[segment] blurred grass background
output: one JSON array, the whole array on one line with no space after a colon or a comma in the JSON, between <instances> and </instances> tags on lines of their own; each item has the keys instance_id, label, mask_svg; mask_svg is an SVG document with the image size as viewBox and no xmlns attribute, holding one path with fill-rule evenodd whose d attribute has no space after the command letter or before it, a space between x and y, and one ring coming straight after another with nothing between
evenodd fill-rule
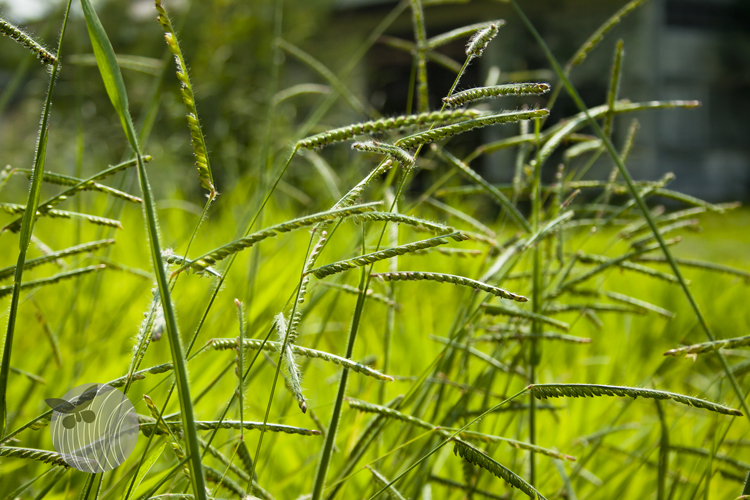
<instances>
[{"instance_id":1,"label":"blurred grass background","mask_svg":"<svg viewBox=\"0 0 750 500\"><path fill-rule=\"evenodd\" d=\"M197 255L237 237L258 202L257 188L274 163L282 161L302 125L325 96L301 95L280 104L269 122L266 115L275 91L271 76L274 2L217 1L176 3L172 11L190 67L220 193L191 253ZM152 281L127 270L109 270L26 294L21 303L13 365L44 378L44 385L12 373L9 401L19 403L10 410L11 429L45 411L44 397L57 397L79 383L110 380L123 375L131 356L134 336L150 302ZM571 313L560 317L574 324L571 334L592 339L591 345L558 344L545 350L540 379L652 387L693 394L735 406L725 382L715 383L721 369L713 355L695 360L661 357L668 348L705 340L678 286L616 270L608 274L606 289L631 295L676 312L676 318L601 315L601 328ZM183 251L204 203L196 178L177 82L150 3L102 2L96 7L118 54L140 57L131 61L139 69L124 69L133 115L143 123L154 120L143 150L154 157L148 168L157 196L164 245ZM604 399L552 401L557 410L540 413L540 445L584 457L590 448L576 440L606 427L624 410L618 423L638 424L611 436L586 467L593 475L581 480L578 493L587 498L648 498L656 487L653 463L658 457L659 422L652 401ZM73 18L54 101L47 170L85 177L121 160L129 149L89 56L90 50L82 18ZM250 257L239 258L196 344L196 349L212 338L237 336L234 297L248 304L250 336L262 338L286 302L299 273L309 234L303 231L263 242L255 288L249 289ZM428 336L445 336L457 308L472 292L448 285L401 283L394 288L400 305L390 373L402 377L419 377L443 347ZM27 52L4 39L0 57L3 87L0 96L0 144L3 164L26 168L32 159L47 73ZM139 206L125 206L121 218L124 230L111 232L76 221L39 219L34 234L54 250L112 235L118 240L108 260L149 274L150 264ZM724 215L701 215L702 233L687 233L675 250L677 256L710 260L750 271L750 211L739 209ZM328 1L285 2L283 38L310 51L337 71L368 32L353 32L345 44L329 33L335 20ZM308 493L305 476L312 476L322 438L269 434L260 459L259 481L281 499ZM718 338L737 337L748 331L747 284L740 278L685 269L693 290ZM335 199L307 160L298 157L265 213L263 227L329 207ZM299 343L341 354L349 325L347 314L330 315L330 311L352 311L356 296L329 291L306 316ZM712 438L722 433L730 420L676 405L667 406L672 443L712 448ZM208 279L190 275L181 278L174 296L184 339L192 335L211 289ZM327 419L336 389L336 367L313 360L304 373L310 408ZM368 302L354 359L375 358L375 368L381 361L386 306ZM475 276L484 258L458 259L432 253L401 258L401 267ZM372 159L352 156L344 146L321 153L333 168L338 189L345 191L361 178ZM207 351L189 364L193 390L198 395L234 359L230 353ZM247 395L246 419L262 420L275 368L261 359ZM45 469L46 465L4 458L0 463L0 499ZM230 371L196 406L199 419L215 419L237 385ZM300 413L286 391L278 390L269 421L313 428L309 416ZM120 206L98 193L82 193L62 208L106 216ZM702 479L706 461L680 453L669 468L688 479L687 492ZM720 498L739 493L744 469L721 463L717 467L736 477L715 476L711 491ZM162 374L137 382L132 397L140 414L148 413L139 394L162 399L168 387ZM278 89L321 79L291 59L284 61ZM338 445L348 451L367 418L346 408ZM473 197L457 205L497 230L496 213L484 197ZM379 386L355 374L350 380L348 396L377 401ZM721 452L742 458L749 432L744 420L732 427L729 438L746 442L721 446ZM351 122L356 118L341 100L313 131ZM19 174L0 191L4 202L24 203L28 182ZM55 367L36 311L58 336L63 357L62 368ZM56 12L30 26L51 46L61 17ZM520 472L524 470L524 453L500 445L494 458ZM2 267L15 263L18 236L5 232L0 237ZM166 338L151 345L143 367L170 361ZM512 436L521 427L517 413L482 431ZM585 241L582 250L594 253L607 249L616 232L604 232ZM539 459L543 472L540 490L559 488L559 477L547 459ZM52 449L47 429L23 435L22 446ZM74 498L84 478L74 470L66 478L71 489L48 494L48 498ZM359 495L371 483L365 470L350 481L341 498ZM460 464L442 457L432 473L446 477L459 477ZM452 380L468 384L485 366L473 359ZM108 184L136 192L133 171L120 175ZM344 243L323 253L323 263L343 258L351 249ZM354 243L361 228L348 221L337 239ZM352 74L352 87L363 93L370 75L359 69ZM386 401L408 389L408 381L387 384ZM494 386L499 394L519 384L500 374ZM732 365L748 361L747 350L726 353ZM428 185L441 174L426 169L418 184ZM270 133L270 166L263 159L263 139ZM445 221L446 216L422 206L420 215ZM27 279L48 275L49 266L29 271ZM254 451L258 433L246 432L249 448ZM355 272L341 276L342 282L355 285ZM519 353L514 342L507 347L508 359ZM466 85L483 79L479 69ZM58 189L45 185L43 199ZM312 302L323 290L322 285L312 291ZM334 471L344 454L334 455ZM361 97L370 103L377 90ZM501 242L513 235L507 231L498 236ZM476 133L469 146L486 137ZM583 234L569 244L576 250ZM396 435L399 426L392 423L388 431ZM0 225L13 220L2 214ZM178 410L175 397L168 411Z\"/></svg>"}]
</instances>

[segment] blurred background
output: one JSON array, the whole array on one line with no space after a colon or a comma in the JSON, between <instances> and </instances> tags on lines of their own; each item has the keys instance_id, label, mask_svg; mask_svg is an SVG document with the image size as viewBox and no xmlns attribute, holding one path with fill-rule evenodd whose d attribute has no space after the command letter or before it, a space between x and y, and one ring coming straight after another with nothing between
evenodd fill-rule
<instances>
[{"instance_id":1,"label":"blurred background","mask_svg":"<svg viewBox=\"0 0 750 500\"><path fill-rule=\"evenodd\" d=\"M699 109L640 113L641 129L628 164L636 178L656 179L671 171L677 175L672 188L712 201L747 200L750 195L750 126L750 2L735 0L650 0L627 16L571 76L589 107L605 102L615 42L625 40L625 56L620 97L638 101L661 99L698 99L704 104ZM283 152L331 87L307 66L287 56L276 85L272 75L274 0L215 0L211 1L167 0L165 4L181 29L181 43L189 64L220 190L227 191L243 173L260 167L260 140L268 131L265 118L276 91L304 82L321 82L320 88L278 104L272 124L272 152ZM282 38L308 51L340 77L376 114L393 115L407 111L412 58L402 45L414 41L408 9L401 12L362 60L349 72L348 59L398 2L387 0L285 0ZM123 65L134 115L154 120L147 151L177 169L192 164L184 113L171 61L164 65L166 51L151 0L101 1L96 6ZM55 94L53 147L54 169L67 171L62 163L75 161L75 141L66 132L86 128L84 171L126 153L126 145L102 89L82 20L76 15L62 59L66 66ZM433 3L426 12L428 37L481 20L504 19L508 22L481 61L470 68L459 88L518 79L556 82L542 54L507 3L475 0ZM46 71L23 49L7 41L0 52L0 140L3 145L3 165L28 166L32 159L41 102L47 84ZM600 24L626 3L620 0L535 0L524 2L527 12L558 58L565 62ZM49 0L5 0L0 3L0 15L17 22L53 47L59 27L61 2ZM439 48L428 63L432 106L438 106L463 58L463 41ZM491 180L504 183L512 177L513 152L498 152L477 166ZM312 132L364 119L339 99ZM578 112L563 92L549 124ZM517 133L510 127L494 127L465 146ZM174 184L159 182L159 176L171 176L170 168L158 169L154 183L160 189L175 189ZM591 172L604 175L612 167L603 155ZM627 127L624 120L615 131L616 143L623 140ZM157 114L146 117L151 100L158 99ZM292 176L281 189L291 190L299 179ZM197 196L197 183L189 183L193 192L180 194Z\"/></svg>"}]
</instances>

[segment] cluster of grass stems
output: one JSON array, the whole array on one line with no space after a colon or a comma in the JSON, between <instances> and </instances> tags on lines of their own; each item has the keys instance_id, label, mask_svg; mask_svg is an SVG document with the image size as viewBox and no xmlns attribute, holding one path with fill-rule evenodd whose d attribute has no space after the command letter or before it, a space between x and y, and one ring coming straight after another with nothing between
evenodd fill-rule
<instances>
[{"instance_id":1,"label":"cluster of grass stems","mask_svg":"<svg viewBox=\"0 0 750 500\"><path fill-rule=\"evenodd\" d=\"M484 22L427 39L424 9L437 1L403 0L354 56L353 65L399 14L410 11L415 41L388 39L389 46L409 51L414 58L413 113L384 119L357 97L333 71L283 38L281 1L275 17L276 51L284 51L311 68L331 87L314 124L339 95L363 121L290 140L288 156L277 162L266 138L261 163L273 168L261 175L250 211L235 237L206 247L218 191L186 61L164 2L156 0L154 12L176 69L200 185L209 196L182 252L165 249L146 163L144 131L136 128L117 56L90 0L80 1L99 73L130 148L129 159L86 178L46 170L51 108L72 2L68 1L55 54L5 20L0 28L51 68L32 169L3 170L0 189L18 172L31 179L25 204L0 204L13 219L3 227L4 248L11 253L10 234L18 233L17 263L0 270L0 279L13 279L0 293L11 297L0 372L0 456L5 457L0 490L10 498L138 498L312 498L508 498L517 493L534 498L597 498L603 484L596 460L625 460L645 484L636 494L657 498L708 498L713 484L733 484L739 497L749 466L723 450L732 426L746 428L747 403L738 379L748 369L728 363L725 351L750 346L750 337L718 339L681 270L684 266L749 278L741 269L672 256L681 231L695 227L702 212L724 213L735 205L715 205L667 189L671 176L655 181L634 181L626 164L638 130L635 119L616 147L613 132L621 114L700 105L694 101L631 102L619 97L624 43L617 43L606 103L590 109L584 104L569 77L619 21L645 1L632 0L603 24L565 65L557 61L515 0L510 0L515 22L524 24L544 52L556 78L551 82L523 82L458 90L464 72L502 32L503 21ZM75 336L50 327L34 295L61 282L75 287L74 303L84 301L83 275L96 274L95 292L118 272L137 276L142 290L153 289L128 360L109 383L129 395L140 412L142 439L131 460L111 473L85 475L73 470L39 436L50 420L51 410L24 421L21 406L45 380L17 367L19 336L33 335L38 347L32 356L63 366L59 337ZM641 284L666 287L689 306L681 306L707 341L670 349L654 374L630 385L590 383L574 371L560 378L550 367L561 352L575 360L593 340L577 332L600 331L595 344L620 333L606 330L641 315L670 320L675 314L637 291ZM335 201L323 208L271 225L279 186L302 156L324 173L330 168L315 150L348 147L352 150L334 170L349 174L364 162L369 170L341 193L332 178ZM141 206L146 232L139 244L150 256L150 271L138 270L106 257L131 230L112 238L124 206L104 216L56 208L86 191ZM591 434L577 438L588 447L557 451L556 422L564 408L548 402L573 398L618 399L603 421L587 421ZM659 373L672 357L712 355L717 379L699 394L677 393ZM466 40L465 61L456 63L456 78L440 109L429 109L428 60L446 61L436 50L455 40ZM657 434L644 434L640 454L604 442L608 435L638 428L617 423L639 405L642 417L660 424ZM32 234L39 220L58 217L77 221L77 244L52 251ZM478 166L484 156L509 147L517 152L513 184L494 185L483 177ZM461 159L451 147L451 137L493 126L516 128L519 134L481 146ZM175 296L197 286L207 291L194 329L180 332ZM433 297L456 296L437 337L422 331ZM296 244L284 247L284 268L263 270L262 247L294 234ZM708 448L674 435L677 422L695 420L711 435ZM107 177L135 169L140 191L136 196L102 183ZM548 115L562 91L573 99L580 113L551 124ZM490 112L485 101L530 95L537 106ZM409 186L425 162L442 176L418 194ZM598 157L609 158L613 170L605 179L584 178ZM480 198L498 206L499 215L490 222L466 197ZM146 365L163 334L169 346L168 360ZM660 196L684 207L666 215L647 203ZM243 283L247 304L221 292L233 280ZM211 379L200 391L187 369L190 361ZM217 329L214 315L238 314L232 331ZM81 242L81 224L92 224L105 238ZM321 333L338 323L345 336L321 344ZM28 329L21 310L33 305L40 328ZM249 278L231 272L237 259L250 259ZM120 341L103 331L90 350ZM432 208L457 223L456 227L429 219ZM263 293L275 295L275 312L259 306ZM43 184L61 186L62 192L43 201ZM597 255L583 249L614 234ZM618 288L609 288L611 272L625 273ZM57 265L59 270L31 280L30 273ZM10 464L21 464L24 481L15 481ZM357 342L366 346L368 358L354 359ZM621 482L607 491L622 497L629 487ZM32 385L25 396L18 387L24 375ZM683 455L699 457L688 471ZM260 282L257 274L272 275L272 285ZM270 99L269 118L282 98ZM277 415L302 424L275 422ZM234 353L227 365L222 349ZM272 375L257 376L264 365ZM563 164L550 163L562 152Z\"/></svg>"}]
</instances>

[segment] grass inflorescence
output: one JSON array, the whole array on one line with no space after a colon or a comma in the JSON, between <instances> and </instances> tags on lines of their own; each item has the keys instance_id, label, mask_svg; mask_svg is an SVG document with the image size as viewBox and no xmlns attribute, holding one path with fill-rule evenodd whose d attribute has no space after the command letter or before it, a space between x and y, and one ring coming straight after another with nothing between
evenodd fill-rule
<instances>
[{"instance_id":1,"label":"grass inflorescence","mask_svg":"<svg viewBox=\"0 0 750 500\"><path fill-rule=\"evenodd\" d=\"M80 0L93 53L70 60L95 66L103 81L70 74L54 121L49 118L59 59L14 25L0 20L1 29L52 68L32 167L7 144L8 167L0 171L1 213L6 260L0 268L0 298L11 297L0 372L0 497L163 499L272 498L507 498L521 493L532 498L709 498L750 492L742 459L748 410L743 387L748 372L742 286L750 282L740 245L711 248L711 237L747 242L741 230L725 230L718 221L741 224L747 216L735 204L710 202L675 190L672 174L633 180L629 166L644 157L637 113L687 113L701 103L688 100L630 102L628 36L616 41L597 105L588 109L574 87L577 69L644 0L630 0L561 65L515 0L507 22L525 26L552 67L517 72L492 57L506 21L485 19L441 33L433 30L449 0L400 1L358 46L342 42L344 61L311 41L322 10L319 4L287 0L247 10L230 0L223 12L208 4L169 6L180 22L174 23L158 0L143 45L164 36L163 60L126 51L120 28L146 29L112 22L107 10ZM53 414L40 400L60 396L79 383L106 380L136 402L141 435L131 459L116 470L86 477L71 471L48 437ZM358 67L374 44L411 60L402 109L394 110L391 95L371 86L371 71ZM94 84L109 98L118 120L104 120ZM578 108L565 116L556 101L564 91ZM165 78L175 69L181 98L172 99ZM442 85L433 63L450 71L453 85ZM184 175L186 158L194 158L198 180ZM190 140L176 127L186 113ZM196 88L202 97L202 121L197 115ZM216 180L227 188L218 202ZM127 159L108 167L114 153ZM379 69L378 79L400 74ZM63 101L78 92L74 107Z\"/></svg>"}]
</instances>

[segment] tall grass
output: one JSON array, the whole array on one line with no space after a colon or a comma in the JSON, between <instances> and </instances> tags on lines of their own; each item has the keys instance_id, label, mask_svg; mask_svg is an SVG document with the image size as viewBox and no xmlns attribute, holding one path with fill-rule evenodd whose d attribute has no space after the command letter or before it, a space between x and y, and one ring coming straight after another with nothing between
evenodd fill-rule
<instances>
[{"instance_id":1,"label":"tall grass","mask_svg":"<svg viewBox=\"0 0 750 500\"><path fill-rule=\"evenodd\" d=\"M180 95L167 117L183 135L182 162L163 173L170 146L149 141L149 117L140 131L131 113L132 82L120 72L131 64L112 48L110 27L89 0L82 0L83 20L105 90L121 128L124 161L87 177L45 169L47 132L69 136L50 119L54 85L62 58L6 20L0 28L52 68L32 170L7 168L0 178L8 221L0 235L11 254L13 233L19 233L19 253L0 272L0 279L15 280L0 292L11 297L0 375L0 495L4 498L313 498L508 498L519 492L531 498L706 498L741 494L749 466L742 459L749 411L741 383L748 372L747 337L737 333L747 271L725 262L742 250L714 247L712 236L727 237L721 224L744 224L748 214L666 189L673 176L637 182L628 169L629 152L637 145L637 122L625 123L621 114L643 112L689 113L697 101L628 102L620 86L625 39L616 44L606 103L588 109L575 89L575 69L642 0L629 2L599 28L563 66L514 0L506 22L525 25L547 58L556 79L458 89L470 64L478 64L506 21L492 19L427 38L432 1L404 0L383 20L339 72L308 52L282 15L296 16L295 5L272 5L274 55L263 133L253 142L254 168L232 174L225 152L239 144L235 129L212 140L210 119L198 120L202 89L212 76L189 74L192 46L180 43L164 2L155 0L155 26L176 63L177 81L157 88L144 111L152 118L163 96ZM132 458L111 472L90 476L68 468L45 432L52 415L41 403L81 383L110 381L138 404L141 438ZM385 118L349 84L348 75L367 51L400 16L411 19L415 41L386 40L394 48L411 51L413 69L404 114ZM493 184L485 167L504 168L490 153L515 149L513 184ZM435 96L428 61L441 61L457 73L447 95ZM482 138L485 127L502 127L517 134L467 150L452 137ZM577 104L579 113L553 124L548 117L561 91ZM464 64L447 62L441 48L458 39L466 43ZM189 197L200 187L208 192L207 203L163 199L167 192ZM589 169L602 156L615 166L603 179ZM22 177L28 174L30 190L25 204L15 203ZM294 76L309 67L312 82L281 75L291 65ZM664 197L681 210L665 213L654 202ZM718 254L721 265L703 259L697 250ZM199 171L197 183L186 164L191 155ZM346 113L326 115L339 98ZM169 57L151 62L165 75ZM79 201L75 213L63 209L71 197ZM689 232L708 219L703 237ZM56 298L73 290L69 308ZM74 229L67 217L92 222ZM334 123L342 114L354 117L351 124ZM69 2L62 23L60 45L68 22ZM43 189L58 192L41 203ZM102 182L115 174L115 187Z\"/></svg>"}]
</instances>

